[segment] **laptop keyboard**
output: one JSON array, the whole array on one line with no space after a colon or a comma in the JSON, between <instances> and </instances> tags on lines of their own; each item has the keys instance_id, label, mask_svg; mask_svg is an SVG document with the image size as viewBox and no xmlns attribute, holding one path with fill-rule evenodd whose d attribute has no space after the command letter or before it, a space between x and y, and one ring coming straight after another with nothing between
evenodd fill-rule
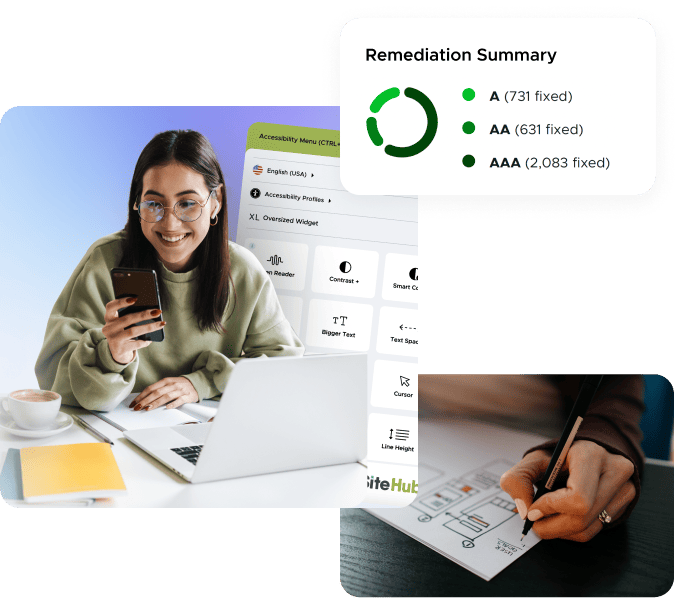
<instances>
[{"instance_id":1,"label":"laptop keyboard","mask_svg":"<svg viewBox=\"0 0 680 598\"><path fill-rule=\"evenodd\" d=\"M202 448L203 448L203 445L196 445L198 446L193 446L177 448L172 448L171 450L179 455L193 464L196 464Z\"/></svg>"}]
</instances>

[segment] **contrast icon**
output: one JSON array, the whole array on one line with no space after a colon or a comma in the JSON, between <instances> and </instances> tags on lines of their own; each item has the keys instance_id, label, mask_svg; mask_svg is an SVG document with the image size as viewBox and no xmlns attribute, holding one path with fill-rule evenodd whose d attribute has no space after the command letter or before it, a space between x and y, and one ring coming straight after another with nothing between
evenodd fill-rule
<instances>
[{"instance_id":1,"label":"contrast icon","mask_svg":"<svg viewBox=\"0 0 680 598\"><path fill-rule=\"evenodd\" d=\"M352 267L351 263L347 261L344 261L340 264L339 269L344 273L348 273L351 271Z\"/></svg>"},{"instance_id":2,"label":"contrast icon","mask_svg":"<svg viewBox=\"0 0 680 598\"><path fill-rule=\"evenodd\" d=\"M426 129L422 137L415 143L409 146L386 145L385 151L388 155L401 158L414 156L425 150L433 140L437 131L438 121L436 110L430 99L423 93L415 88L407 87L404 91L405 96L418 102L424 109L427 119ZM393 87L382 92L374 99L370 106L371 113L377 114L386 102L400 95L400 89ZM374 145L382 147L383 139L378 130L376 117L369 117L366 122L367 132Z\"/></svg>"}]
</instances>

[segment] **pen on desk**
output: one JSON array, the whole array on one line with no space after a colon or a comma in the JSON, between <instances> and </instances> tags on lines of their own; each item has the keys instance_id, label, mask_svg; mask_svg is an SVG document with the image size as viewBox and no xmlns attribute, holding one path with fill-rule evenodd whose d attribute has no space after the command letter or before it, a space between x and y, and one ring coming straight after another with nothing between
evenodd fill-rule
<instances>
[{"instance_id":1,"label":"pen on desk","mask_svg":"<svg viewBox=\"0 0 680 598\"><path fill-rule=\"evenodd\" d=\"M560 439L554 451L550 462L543 477L537 487L533 502L537 501L543 495L551 491L564 462L585 414L603 378L603 375L587 375L581 385L577 399L572 409ZM521 541L530 530L534 522L527 519L524 526Z\"/></svg>"},{"instance_id":2,"label":"pen on desk","mask_svg":"<svg viewBox=\"0 0 680 598\"><path fill-rule=\"evenodd\" d=\"M85 421L77 415L72 416L77 423L90 432L95 436L101 440L108 443L113 446L114 442L108 438Z\"/></svg>"}]
</instances>

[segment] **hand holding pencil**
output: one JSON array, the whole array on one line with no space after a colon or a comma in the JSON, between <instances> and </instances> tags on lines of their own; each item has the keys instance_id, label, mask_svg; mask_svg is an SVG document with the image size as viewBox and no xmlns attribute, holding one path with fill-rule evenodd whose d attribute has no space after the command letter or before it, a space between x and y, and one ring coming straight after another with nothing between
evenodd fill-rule
<instances>
[{"instance_id":1,"label":"hand holding pencil","mask_svg":"<svg viewBox=\"0 0 680 598\"><path fill-rule=\"evenodd\" d=\"M551 460L551 454L543 450L534 451L526 455L521 461L502 476L501 486L516 502L520 516L534 522L533 529L538 536L544 539L562 538L581 542L589 541L604 528L598 516L604 509L615 520L624 513L628 505L635 497L635 488L630 479L634 469L632 462L625 457L611 454L602 447L590 441L580 440L573 443L566 457L562 471L563 475L568 475L566 487L547 493L534 501L534 485L538 485Z\"/></svg>"},{"instance_id":2,"label":"hand holding pencil","mask_svg":"<svg viewBox=\"0 0 680 598\"><path fill-rule=\"evenodd\" d=\"M542 538L563 538L578 541L588 541L623 513L626 507L635 497L635 488L630 480L634 472L634 465L630 460L619 455L611 454L603 447L589 440L574 441L592 400L599 388L604 376L600 375L587 375L581 384L579 392L563 431L551 456L547 451L541 450L530 453L517 465L503 475L501 479L501 487L515 499L518 511L525 521L522 538L536 525L535 532ZM557 488L557 479L563 472L568 472L566 488ZM537 488L535 495L532 488L535 484Z\"/></svg>"}]
</instances>

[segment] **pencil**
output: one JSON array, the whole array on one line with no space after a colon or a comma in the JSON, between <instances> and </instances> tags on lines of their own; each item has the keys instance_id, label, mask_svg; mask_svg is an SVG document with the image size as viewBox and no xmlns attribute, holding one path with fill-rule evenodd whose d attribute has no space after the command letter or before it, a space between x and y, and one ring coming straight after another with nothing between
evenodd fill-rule
<instances>
[{"instance_id":1,"label":"pencil","mask_svg":"<svg viewBox=\"0 0 680 598\"><path fill-rule=\"evenodd\" d=\"M96 437L103 441L108 443L113 446L114 442L108 438L103 434L90 425L77 415L73 415L74 420L91 433Z\"/></svg>"},{"instance_id":2,"label":"pencil","mask_svg":"<svg viewBox=\"0 0 680 598\"><path fill-rule=\"evenodd\" d=\"M586 375L576 400L559 441L553 453L551 460L537 489L533 502L537 501L543 495L552 490L555 480L561 469L585 414L603 378L603 375ZM521 541L525 537L535 522L527 519L524 526Z\"/></svg>"}]
</instances>

